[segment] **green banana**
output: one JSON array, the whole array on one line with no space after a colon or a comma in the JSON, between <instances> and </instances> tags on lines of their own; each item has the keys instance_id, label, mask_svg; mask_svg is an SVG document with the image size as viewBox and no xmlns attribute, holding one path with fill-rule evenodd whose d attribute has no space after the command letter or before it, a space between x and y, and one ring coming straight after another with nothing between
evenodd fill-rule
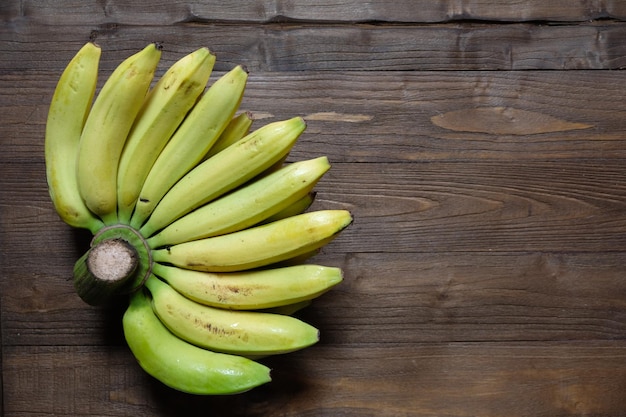
<instances>
[{"instance_id":1,"label":"green banana","mask_svg":"<svg viewBox=\"0 0 626 417\"><path fill-rule=\"evenodd\" d=\"M211 147L203 159L207 159L244 137L249 133L253 120L252 116L250 112L243 112L233 118L212 147Z\"/></svg>"},{"instance_id":2,"label":"green banana","mask_svg":"<svg viewBox=\"0 0 626 417\"><path fill-rule=\"evenodd\" d=\"M244 357L213 352L196 346L182 340L170 332L155 315L148 297L140 290L132 295L129 306L123 317L123 330L127 343L140 366L149 374L168 386L183 392L202 395L232 394L246 391L270 381L270 370L265 366Z\"/></svg>"},{"instance_id":3,"label":"green banana","mask_svg":"<svg viewBox=\"0 0 626 417\"><path fill-rule=\"evenodd\" d=\"M148 93L128 137L119 162L117 187L118 197L118 215L120 223L128 223L143 184L157 157L205 88L215 63L215 56L206 48L201 48L179 59L171 66Z\"/></svg>"},{"instance_id":4,"label":"green banana","mask_svg":"<svg viewBox=\"0 0 626 417\"><path fill-rule=\"evenodd\" d=\"M256 357L288 353L315 344L319 339L319 332L316 328L293 317L275 314L246 311L239 311L216 308L200 304L183 296L167 284L153 275L147 279L146 286L152 294L152 307L157 316L170 331L182 339L198 346L220 352Z\"/></svg>"},{"instance_id":5,"label":"green banana","mask_svg":"<svg viewBox=\"0 0 626 417\"><path fill-rule=\"evenodd\" d=\"M140 109L153 77L161 55L160 47L155 44L150 44L142 50L123 61L108 78L97 97L88 116L81 136L78 154L77 173L79 190L88 208L102 219L106 225L117 224L117 174L119 161L127 136Z\"/></svg>"},{"instance_id":6,"label":"green banana","mask_svg":"<svg viewBox=\"0 0 626 417\"><path fill-rule=\"evenodd\" d=\"M292 304L315 298L342 282L342 272L340 268L309 264L302 264L288 267L235 272L217 273L188 270L155 263L152 272L167 282L171 287L188 298L202 304L226 309L247 310L265 309Z\"/></svg>"},{"instance_id":7,"label":"green banana","mask_svg":"<svg viewBox=\"0 0 626 417\"><path fill-rule=\"evenodd\" d=\"M170 263L182 268L218 272L225 272L249 269L265 266L311 252L330 242L337 234L353 221L349 212L345 210L321 210L305 213L267 224L224 235L187 242L152 251L155 262Z\"/></svg>"},{"instance_id":8,"label":"green banana","mask_svg":"<svg viewBox=\"0 0 626 417\"><path fill-rule=\"evenodd\" d=\"M174 184L190 170L199 163L226 127L235 114L242 99L248 75L247 71L241 66L237 66L217 80L202 96L157 158L144 183L131 219L131 225L138 230L162 198Z\"/></svg>"},{"instance_id":9,"label":"green banana","mask_svg":"<svg viewBox=\"0 0 626 417\"><path fill-rule=\"evenodd\" d=\"M320 157L315 159L297 162L286 166L282 169L240 188L185 215L174 222L148 240L150 247L157 247L176 244L192 240L224 234L243 229L258 223L264 219L283 210L307 195L321 177L330 167L327 157ZM159 213L160 204L155 211L153 216ZM144 229L141 231L147 235L151 232ZM152 217L145 226L152 225Z\"/></svg>"},{"instance_id":10,"label":"green banana","mask_svg":"<svg viewBox=\"0 0 626 417\"><path fill-rule=\"evenodd\" d=\"M81 133L92 103L96 88L101 48L90 42L83 46L71 60L60 77L51 101L48 113L45 136L45 157L47 181L51 199L57 212L63 221L73 227L89 229L93 234L103 226L102 221L92 214L83 201L78 188L75 162L77 157Z\"/></svg>"},{"instance_id":11,"label":"green banana","mask_svg":"<svg viewBox=\"0 0 626 417\"><path fill-rule=\"evenodd\" d=\"M144 236L150 236L155 232L194 209L231 190L249 180L271 166L288 152L306 127L304 120L297 116L289 120L271 123L260 128L203 162L191 171L169 190L155 208L145 225L139 229Z\"/></svg>"}]
</instances>

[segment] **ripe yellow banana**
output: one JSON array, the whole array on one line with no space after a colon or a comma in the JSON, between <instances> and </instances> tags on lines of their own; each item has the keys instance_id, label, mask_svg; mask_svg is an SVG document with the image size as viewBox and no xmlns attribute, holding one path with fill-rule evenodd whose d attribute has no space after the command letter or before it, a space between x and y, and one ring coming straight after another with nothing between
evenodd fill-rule
<instances>
[{"instance_id":1,"label":"ripe yellow banana","mask_svg":"<svg viewBox=\"0 0 626 417\"><path fill-rule=\"evenodd\" d=\"M132 295L130 304L123 317L123 330L128 345L141 367L149 374L168 386L183 392L203 395L232 394L246 391L270 381L270 370L265 366L244 357L213 352L196 346L182 340L170 332L155 315L148 297L140 290Z\"/></svg>"},{"instance_id":2,"label":"ripe yellow banana","mask_svg":"<svg viewBox=\"0 0 626 417\"><path fill-rule=\"evenodd\" d=\"M248 134L253 122L252 114L248 112L243 112L233 118L212 147L209 150L203 159L207 159L239 140Z\"/></svg>"},{"instance_id":3,"label":"ripe yellow banana","mask_svg":"<svg viewBox=\"0 0 626 417\"><path fill-rule=\"evenodd\" d=\"M289 217L301 214L307 210L311 206L315 200L316 192L312 191L301 198L283 209L267 218L258 224L264 224L269 223Z\"/></svg>"},{"instance_id":4,"label":"ripe yellow banana","mask_svg":"<svg viewBox=\"0 0 626 417\"><path fill-rule=\"evenodd\" d=\"M264 309L293 304L318 297L340 283L343 277L340 268L309 264L303 264L287 267L235 272L216 273L188 270L156 263L153 267L153 273L163 279L173 288L186 297L199 303L220 308L240 310L251 310Z\"/></svg>"},{"instance_id":5,"label":"ripe yellow banana","mask_svg":"<svg viewBox=\"0 0 626 417\"><path fill-rule=\"evenodd\" d=\"M342 230L353 221L349 212L345 210L321 210L302 214L267 224L224 235L187 242L152 251L155 262L170 263L182 268L217 272L225 272L250 269L268 265L311 252L330 242Z\"/></svg>"},{"instance_id":6,"label":"ripe yellow banana","mask_svg":"<svg viewBox=\"0 0 626 417\"><path fill-rule=\"evenodd\" d=\"M281 354L295 351L315 344L319 339L319 331L314 327L298 319L289 316L259 312L239 311L216 308L200 304L185 297L155 276L151 276L145 284L152 294L152 307L157 316L170 331L182 339L201 347L221 352L254 357Z\"/></svg>"},{"instance_id":7,"label":"ripe yellow banana","mask_svg":"<svg viewBox=\"0 0 626 417\"><path fill-rule=\"evenodd\" d=\"M319 341L319 330L291 315L343 280L341 268L304 263L353 221L348 210L322 210L307 212L314 199L313 188L330 167L326 157L285 164L294 145L307 126L301 117L270 123L251 132L252 116L248 111L236 116L248 78L247 70L239 65L206 88L216 59L207 48L201 48L177 60L150 89L162 51L154 43L123 61L109 76L94 102L100 53L98 46L88 43L77 53L61 76L50 105L45 142L46 172L52 201L61 218L70 225L89 229L94 235L91 249L74 264L75 291L87 303L97 305L129 295L130 303L122 319L125 338L140 366L149 374L174 389L193 394L235 394L271 381L268 368L252 359L300 350Z\"/></svg>"},{"instance_id":8,"label":"ripe yellow banana","mask_svg":"<svg viewBox=\"0 0 626 417\"><path fill-rule=\"evenodd\" d=\"M280 306L279 306L261 310L262 311L275 314L289 315L293 315L312 304L312 300L304 300L296 303Z\"/></svg>"},{"instance_id":9,"label":"ripe yellow banana","mask_svg":"<svg viewBox=\"0 0 626 417\"><path fill-rule=\"evenodd\" d=\"M150 247L157 247L176 244L199 239L238 231L256 224L268 217L279 212L307 195L322 176L330 167L327 157L321 157L310 160L297 162L286 166L282 169L240 188L185 215L174 222L148 240ZM145 226L153 225L152 217ZM159 205L152 216L159 214ZM149 234L150 230L144 233Z\"/></svg>"},{"instance_id":10,"label":"ripe yellow banana","mask_svg":"<svg viewBox=\"0 0 626 417\"><path fill-rule=\"evenodd\" d=\"M91 42L84 45L71 60L60 77L51 101L48 113L45 136L45 151L46 173L50 196L56 210L63 221L73 227L89 229L93 234L103 226L101 220L94 216L85 205L79 192L76 171L76 163L81 133L92 103L97 83L98 70L101 53L101 48Z\"/></svg>"},{"instance_id":11,"label":"ripe yellow banana","mask_svg":"<svg viewBox=\"0 0 626 417\"><path fill-rule=\"evenodd\" d=\"M215 57L207 48L200 48L177 61L169 68L147 95L141 109L129 134L119 162L117 187L118 191L118 215L120 223L128 223L145 179L161 151L204 90L213 68Z\"/></svg>"},{"instance_id":12,"label":"ripe yellow banana","mask_svg":"<svg viewBox=\"0 0 626 417\"><path fill-rule=\"evenodd\" d=\"M242 99L248 75L247 71L241 66L237 66L214 82L200 99L186 118L160 154L154 164L144 183L131 219L131 225L138 230L162 198L173 185L190 170L199 163L226 127L236 112Z\"/></svg>"},{"instance_id":13,"label":"ripe yellow banana","mask_svg":"<svg viewBox=\"0 0 626 417\"><path fill-rule=\"evenodd\" d=\"M124 60L114 71L105 83L97 97L87 118L80 141L78 156L77 171L79 190L88 208L102 219L106 225L117 223L117 174L119 161L125 141L151 83L161 55L160 48L155 44L150 44L141 51Z\"/></svg>"},{"instance_id":14,"label":"ripe yellow banana","mask_svg":"<svg viewBox=\"0 0 626 417\"><path fill-rule=\"evenodd\" d=\"M304 120L298 117L287 120L271 123L260 128L203 162L191 171L169 190L155 208L145 225L139 229L144 236L150 236L157 231L196 208L229 191L249 180L271 166L288 152L306 127Z\"/></svg>"}]
</instances>

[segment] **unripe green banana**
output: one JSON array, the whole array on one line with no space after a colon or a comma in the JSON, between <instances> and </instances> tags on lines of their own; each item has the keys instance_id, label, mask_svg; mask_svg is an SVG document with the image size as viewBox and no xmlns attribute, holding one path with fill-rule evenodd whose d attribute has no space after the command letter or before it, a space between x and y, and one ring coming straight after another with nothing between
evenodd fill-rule
<instances>
[{"instance_id":1,"label":"unripe green banana","mask_svg":"<svg viewBox=\"0 0 626 417\"><path fill-rule=\"evenodd\" d=\"M330 242L337 234L353 221L349 212L345 210L320 210L302 214L267 224L224 235L179 244L153 251L153 259L157 262L173 264L182 268L218 272L225 272L250 269L268 265L311 252Z\"/></svg>"},{"instance_id":2,"label":"unripe green banana","mask_svg":"<svg viewBox=\"0 0 626 417\"><path fill-rule=\"evenodd\" d=\"M45 153L46 173L50 196L56 211L63 221L73 227L89 229L93 234L104 224L88 210L80 194L78 187L75 162L77 158L81 133L92 103L96 88L101 48L90 42L82 47L67 65L59 80L50 104L46 125L45 142Z\"/></svg>"},{"instance_id":3,"label":"unripe green banana","mask_svg":"<svg viewBox=\"0 0 626 417\"><path fill-rule=\"evenodd\" d=\"M144 222L150 215L161 199L178 180L199 163L229 123L237 110L242 99L248 75L247 71L241 66L237 66L214 82L200 99L191 111L155 161L142 187L130 224L136 229L140 229Z\"/></svg>"},{"instance_id":4,"label":"unripe green banana","mask_svg":"<svg viewBox=\"0 0 626 417\"><path fill-rule=\"evenodd\" d=\"M189 270L155 263L152 272L166 281L171 287L188 298L202 304L226 309L247 310L264 309L292 304L318 297L342 281L342 272L340 268L309 264L304 264L287 267L235 272L215 273Z\"/></svg>"},{"instance_id":5,"label":"unripe green banana","mask_svg":"<svg viewBox=\"0 0 626 417\"><path fill-rule=\"evenodd\" d=\"M238 189L187 214L175 221L147 241L152 248L167 245L171 245L207 237L219 235L241 230L258 223L268 217L279 212L307 195L322 176L330 167L327 157L320 157L315 159L297 162L286 166L282 169ZM152 225L152 217L146 225ZM159 205L153 215L158 214Z\"/></svg>"},{"instance_id":6,"label":"unripe green banana","mask_svg":"<svg viewBox=\"0 0 626 417\"><path fill-rule=\"evenodd\" d=\"M319 333L316 328L298 319L289 316L259 312L230 310L212 307L200 304L183 296L167 284L152 275L145 284L152 294L152 303L153 309L159 318L170 331L182 339L201 347L221 352L254 357L288 353L313 345L319 340Z\"/></svg>"},{"instance_id":7,"label":"unripe green banana","mask_svg":"<svg viewBox=\"0 0 626 417\"><path fill-rule=\"evenodd\" d=\"M117 176L119 161L127 136L140 109L153 77L161 55L161 49L155 44L150 44L139 52L124 60L108 78L97 97L87 118L81 137L78 156L77 171L79 190L88 208L97 215L108 225L117 223Z\"/></svg>"},{"instance_id":8,"label":"unripe green banana","mask_svg":"<svg viewBox=\"0 0 626 417\"><path fill-rule=\"evenodd\" d=\"M251 179L275 163L288 153L306 126L304 120L298 117L287 120L271 123L260 128L203 162L192 170L168 191L155 208L147 222L140 230L144 236L150 236L157 231L196 208L218 197Z\"/></svg>"},{"instance_id":9,"label":"unripe green banana","mask_svg":"<svg viewBox=\"0 0 626 417\"><path fill-rule=\"evenodd\" d=\"M207 48L200 48L177 61L170 67L149 92L130 132L121 156L118 172L118 215L120 223L128 223L143 184L153 164L164 147L205 88L213 68L215 57Z\"/></svg>"},{"instance_id":10,"label":"unripe green banana","mask_svg":"<svg viewBox=\"0 0 626 417\"><path fill-rule=\"evenodd\" d=\"M123 317L123 330L128 345L140 365L146 372L166 385L182 392L205 395L232 394L246 391L270 381L270 370L265 366L244 357L213 352L196 346L182 340L173 334L165 327L154 313L150 301L142 290L132 294L130 304Z\"/></svg>"},{"instance_id":11,"label":"unripe green banana","mask_svg":"<svg viewBox=\"0 0 626 417\"><path fill-rule=\"evenodd\" d=\"M252 116L250 112L243 112L233 118L212 147L211 147L203 159L207 159L239 140L248 134L253 122Z\"/></svg>"}]
</instances>

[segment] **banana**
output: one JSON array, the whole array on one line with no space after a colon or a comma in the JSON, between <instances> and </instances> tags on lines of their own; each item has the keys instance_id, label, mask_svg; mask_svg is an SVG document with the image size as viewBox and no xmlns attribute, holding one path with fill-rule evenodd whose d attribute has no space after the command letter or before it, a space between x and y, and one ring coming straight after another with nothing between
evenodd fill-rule
<instances>
[{"instance_id":1,"label":"banana","mask_svg":"<svg viewBox=\"0 0 626 417\"><path fill-rule=\"evenodd\" d=\"M131 224L134 228L139 229L168 190L182 177L190 170L199 163L232 119L242 99L248 75L247 71L241 66L237 66L217 80L202 96L162 151L153 165L144 183L131 219Z\"/></svg>"},{"instance_id":2,"label":"banana","mask_svg":"<svg viewBox=\"0 0 626 417\"><path fill-rule=\"evenodd\" d=\"M203 162L191 171L169 190L155 208L145 225L140 228L141 233L147 237L194 209L231 190L262 172L288 153L306 126L303 118L295 117L288 120L271 123L260 128L243 138L236 143Z\"/></svg>"},{"instance_id":3,"label":"banana","mask_svg":"<svg viewBox=\"0 0 626 417\"><path fill-rule=\"evenodd\" d=\"M293 315L312 304L312 300L304 300L296 303L280 306L279 306L261 310L261 311L276 314L289 315Z\"/></svg>"},{"instance_id":4,"label":"banana","mask_svg":"<svg viewBox=\"0 0 626 417\"><path fill-rule=\"evenodd\" d=\"M157 316L170 331L182 339L200 347L220 352L255 357L287 353L313 345L319 340L319 331L314 327L296 318L283 315L257 312L220 309L200 304L183 296L167 284L153 275L147 279L146 285L152 295L152 307Z\"/></svg>"},{"instance_id":5,"label":"banana","mask_svg":"<svg viewBox=\"0 0 626 417\"><path fill-rule=\"evenodd\" d=\"M269 223L289 217L301 214L307 210L313 203L317 192L311 191L301 198L291 204L285 208L263 220L263 221L258 224L265 224Z\"/></svg>"},{"instance_id":6,"label":"banana","mask_svg":"<svg viewBox=\"0 0 626 417\"><path fill-rule=\"evenodd\" d=\"M151 251L155 262L170 263L182 268L218 272L225 272L250 269L268 265L311 252L330 242L337 234L353 221L349 212L345 210L321 210L305 213L267 224L224 235L187 242Z\"/></svg>"},{"instance_id":7,"label":"banana","mask_svg":"<svg viewBox=\"0 0 626 417\"><path fill-rule=\"evenodd\" d=\"M173 288L186 297L199 303L215 307L238 310L251 310L264 309L287 305L313 299L326 292L341 282L343 278L341 268L309 264L302 264L288 267L236 272L217 273L188 270L156 263L153 267L153 273L164 280Z\"/></svg>"},{"instance_id":8,"label":"banana","mask_svg":"<svg viewBox=\"0 0 626 417\"><path fill-rule=\"evenodd\" d=\"M176 61L165 73L147 95L141 109L129 134L119 162L117 187L118 197L118 215L120 223L128 223L145 179L157 157L205 88L215 63L215 56L206 48L201 48Z\"/></svg>"},{"instance_id":9,"label":"banana","mask_svg":"<svg viewBox=\"0 0 626 417\"><path fill-rule=\"evenodd\" d=\"M311 190L322 176L330 167L327 157L320 157L315 159L297 162L234 191L189 213L178 219L154 236L148 239L149 246L154 248L228 233L244 229L258 223L269 216L277 213L309 194ZM148 236L151 230L146 231L144 226L141 232ZM145 226L153 225L152 217ZM159 214L159 205L152 216Z\"/></svg>"},{"instance_id":10,"label":"banana","mask_svg":"<svg viewBox=\"0 0 626 417\"><path fill-rule=\"evenodd\" d=\"M150 44L139 52L124 60L113 72L105 83L97 97L88 116L81 136L78 154L77 172L79 189L87 207L104 221L108 225L117 223L117 173L119 160L125 141L150 85L161 55L160 47L155 44Z\"/></svg>"},{"instance_id":11,"label":"banana","mask_svg":"<svg viewBox=\"0 0 626 417\"><path fill-rule=\"evenodd\" d=\"M82 47L70 61L61 76L55 89L50 105L46 124L45 141L45 159L47 180L50 196L56 211L64 222L74 227L89 229L93 234L103 226L102 221L92 214L83 201L78 188L75 162L77 157L81 133L92 103L96 88L101 48L90 42Z\"/></svg>"},{"instance_id":12,"label":"banana","mask_svg":"<svg viewBox=\"0 0 626 417\"><path fill-rule=\"evenodd\" d=\"M248 71L240 65L227 72L207 88L216 58L207 48L200 48L178 59L150 89L161 57L160 45L150 44L118 65L96 95L101 50L96 44L88 43L73 57L58 81L48 114L45 143L46 174L51 198L59 217L71 226L89 229L94 235L91 249L75 264L74 281L77 293L89 304L101 304L128 295L129 304L122 318L125 340L142 369L165 385L180 391L200 395L236 394L272 381L269 368L254 359L300 350L319 342L319 330L291 315L343 281L342 269L305 262L353 222L348 210L322 210L307 212L315 198L314 187L331 166L326 156L297 162L288 161L291 150L307 126L302 116L273 122L252 131L252 114L244 111L237 115L248 79Z\"/></svg>"},{"instance_id":13,"label":"banana","mask_svg":"<svg viewBox=\"0 0 626 417\"><path fill-rule=\"evenodd\" d=\"M243 112L233 118L212 147L209 150L203 159L207 159L229 146L233 144L248 134L253 122L252 114L249 112Z\"/></svg>"},{"instance_id":14,"label":"banana","mask_svg":"<svg viewBox=\"0 0 626 417\"><path fill-rule=\"evenodd\" d=\"M123 317L123 330L127 343L140 366L149 374L171 388L187 393L203 395L232 394L246 391L271 381L270 371L266 366L243 357L218 353L203 349L178 338L165 327L154 313L150 301L142 290L132 294L130 304Z\"/></svg>"}]
</instances>

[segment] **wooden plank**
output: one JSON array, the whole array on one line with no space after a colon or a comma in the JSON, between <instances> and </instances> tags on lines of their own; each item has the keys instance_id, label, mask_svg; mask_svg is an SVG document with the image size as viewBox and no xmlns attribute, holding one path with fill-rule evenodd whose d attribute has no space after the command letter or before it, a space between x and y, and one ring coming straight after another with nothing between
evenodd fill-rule
<instances>
[{"instance_id":1,"label":"wooden plank","mask_svg":"<svg viewBox=\"0 0 626 417\"><path fill-rule=\"evenodd\" d=\"M400 71L417 70L442 70L617 69L626 67L626 46L622 40L626 35L626 22L596 22L567 25L540 25L527 23L499 25L466 22L437 25L396 25L390 26L334 24L330 25L308 24L275 24L246 26L239 24L183 24L170 27L165 31L159 26L118 26L98 28L92 25L43 26L27 21L18 21L0 31L0 71L18 71L40 69L60 71L78 48L92 36L104 49L102 69L109 71L124 58L152 41L162 42L165 48L164 63L170 65L176 57L202 46L207 46L218 55L216 69L223 70L242 63L252 71L303 71L326 70L357 71L380 70Z\"/></svg>"},{"instance_id":2,"label":"wooden plank","mask_svg":"<svg viewBox=\"0 0 626 417\"><path fill-rule=\"evenodd\" d=\"M473 0L445 0L434 3L429 0L378 0L365 3L343 2L323 0L312 3L305 0L294 0L282 1L260 0L234 4L226 4L217 0L195 1L176 0L158 2L111 0L105 3L74 0L55 1L51 0L5 0L0 8L0 17L6 21L28 19L38 25L88 24L93 25L169 25L185 22L216 22L227 21L260 23L290 21L401 22L436 22L460 20L527 21L586 21L596 19L626 19L626 5L620 1L584 2L573 2L565 0L554 0L549 2L538 0L525 1L521 5L519 1Z\"/></svg>"},{"instance_id":3,"label":"wooden plank","mask_svg":"<svg viewBox=\"0 0 626 417\"><path fill-rule=\"evenodd\" d=\"M350 208L357 219L350 230L335 241L335 250L350 252L425 252L524 251L587 251L624 250L626 191L623 180L626 176L626 167L622 161L600 161L562 161L556 168L552 162L540 163L478 163L463 161L451 163L379 164L363 164L356 166L337 164L320 185L320 199L324 201L323 207Z\"/></svg>"},{"instance_id":4,"label":"wooden plank","mask_svg":"<svg viewBox=\"0 0 626 417\"><path fill-rule=\"evenodd\" d=\"M241 395L221 397L189 396L167 389L141 372L126 349L74 347L7 348L4 373L7 401L5 411L7 416L20 417L120 416L125 415L158 417L175 415L200 416L211 410L212 415L247 416L403 416L519 416L590 415L605 417L621 415L626 405L623 393L626 388L626 356L619 342L593 343L521 343L498 344L451 343L428 345L390 345L374 347L352 346L318 346L307 351L266 360L272 366L274 382Z\"/></svg>"},{"instance_id":5,"label":"wooden plank","mask_svg":"<svg viewBox=\"0 0 626 417\"><path fill-rule=\"evenodd\" d=\"M626 114L624 73L617 71L582 71L476 72L458 71L430 72L321 72L285 73L251 72L241 111L250 110L258 119L252 127L258 127L270 121L303 115L309 125L293 152L294 160L328 154L332 162L425 162L459 160L504 161L583 159L620 160L626 157L626 141L623 124ZM22 75L0 75L0 108L4 121L0 128L0 140L3 149L0 160L17 180L23 163L43 162L43 136L48 104L59 74L55 72L30 72ZM37 179L44 180L40 170Z\"/></svg>"}]
</instances>

